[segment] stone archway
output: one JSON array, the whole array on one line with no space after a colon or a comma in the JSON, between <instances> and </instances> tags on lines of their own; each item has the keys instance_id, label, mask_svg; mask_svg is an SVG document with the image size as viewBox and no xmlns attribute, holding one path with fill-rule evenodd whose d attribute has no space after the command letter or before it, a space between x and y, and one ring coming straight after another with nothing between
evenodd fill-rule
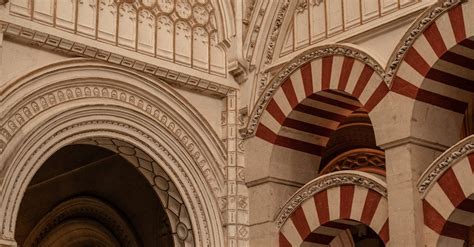
<instances>
[{"instance_id":1,"label":"stone archway","mask_svg":"<svg viewBox=\"0 0 474 247\"><path fill-rule=\"evenodd\" d=\"M344 231L356 225L364 224L372 229L383 242L386 245L389 241L388 214L388 208L385 183L376 177L367 173L354 171L343 171L341 172L335 172L317 178L305 185L292 196L283 207L276 219L277 226L280 230L279 235L279 246L304 246L304 243L312 239L318 243L322 240L328 240L328 237L320 236L322 237L314 240L312 232L321 235L318 230L322 226L333 225L333 228L341 230L341 224L345 225Z\"/></svg>"},{"instance_id":2,"label":"stone archway","mask_svg":"<svg viewBox=\"0 0 474 247\"><path fill-rule=\"evenodd\" d=\"M94 197L77 197L66 201L58 205L42 219L36 227L32 231L23 244L25 246L118 246L140 246L132 229L116 210L106 203Z\"/></svg>"},{"instance_id":3,"label":"stone archway","mask_svg":"<svg viewBox=\"0 0 474 247\"><path fill-rule=\"evenodd\" d=\"M223 146L202 117L183 99L163 83L116 67L88 60L78 59L64 62L35 71L13 82L1 95L1 112L7 113L1 118L0 141L0 156L2 161L0 172L2 184L0 209L4 212L0 217L2 243L14 244L15 221L20 201L29 181L45 160L57 150L64 146L84 139L102 137L121 140L141 150L160 166L174 183L189 214L196 246L223 245L224 241L221 215L217 201L223 194L223 176L220 168L224 163Z\"/></svg>"},{"instance_id":4,"label":"stone archway","mask_svg":"<svg viewBox=\"0 0 474 247\"><path fill-rule=\"evenodd\" d=\"M463 247L470 239L471 229L474 224L474 193L473 188L474 174L474 136L471 135L458 143L437 158L425 171L418 182L418 190L421 194L423 204L425 241L428 246L436 246L440 247L449 246L456 246Z\"/></svg>"}]
</instances>

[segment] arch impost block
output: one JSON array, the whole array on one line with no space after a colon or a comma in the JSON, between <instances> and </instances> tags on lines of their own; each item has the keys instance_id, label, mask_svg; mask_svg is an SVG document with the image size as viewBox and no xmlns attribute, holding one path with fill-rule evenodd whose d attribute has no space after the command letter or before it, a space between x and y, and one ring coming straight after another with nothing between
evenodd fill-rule
<instances>
[{"instance_id":1,"label":"arch impost block","mask_svg":"<svg viewBox=\"0 0 474 247\"><path fill-rule=\"evenodd\" d=\"M354 185L364 187L379 193L386 198L387 194L386 183L382 180L370 174L357 171L339 171L341 172L336 172L319 177L309 182L301 188L294 194L290 198L284 205L276 217L275 221L278 229L281 228L294 211L305 201L313 196L317 193L333 187L344 185Z\"/></svg>"},{"instance_id":2,"label":"arch impost block","mask_svg":"<svg viewBox=\"0 0 474 247\"><path fill-rule=\"evenodd\" d=\"M429 190L432 186L444 173L447 170L455 164L460 160L465 157L469 154L474 152L474 135L472 135L462 140L447 150L434 161L425 171L421 176L417 184L418 191L422 194L422 198L424 198Z\"/></svg>"}]
</instances>

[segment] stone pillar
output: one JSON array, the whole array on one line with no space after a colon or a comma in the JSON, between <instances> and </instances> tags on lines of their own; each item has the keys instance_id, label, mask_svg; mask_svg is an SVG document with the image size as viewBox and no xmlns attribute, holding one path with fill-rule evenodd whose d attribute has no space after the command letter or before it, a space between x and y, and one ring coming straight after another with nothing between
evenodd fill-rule
<instances>
[{"instance_id":1,"label":"stone pillar","mask_svg":"<svg viewBox=\"0 0 474 247\"><path fill-rule=\"evenodd\" d=\"M275 217L278 213L286 201L297 189L301 187L304 183L295 181L290 175L293 171L287 167L279 166L271 161L271 156L274 146L256 137L252 137L246 141L245 150L246 148L246 182L249 192L250 214L250 246L267 247L278 246L278 230L274 221Z\"/></svg>"},{"instance_id":2,"label":"stone pillar","mask_svg":"<svg viewBox=\"0 0 474 247\"><path fill-rule=\"evenodd\" d=\"M416 184L421 174L432 162L436 158L447 148L427 141L408 137L404 139L395 141L381 146L385 151L387 180L388 198L389 222L390 246L393 247L418 246L424 246L423 231L424 226L423 219L422 201L419 192L417 191Z\"/></svg>"}]
</instances>

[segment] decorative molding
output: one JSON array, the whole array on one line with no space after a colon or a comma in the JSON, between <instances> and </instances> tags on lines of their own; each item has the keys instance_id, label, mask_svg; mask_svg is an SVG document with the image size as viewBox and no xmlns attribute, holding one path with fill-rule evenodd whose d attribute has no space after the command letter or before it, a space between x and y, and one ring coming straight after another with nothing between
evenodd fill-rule
<instances>
[{"instance_id":1,"label":"decorative molding","mask_svg":"<svg viewBox=\"0 0 474 247\"><path fill-rule=\"evenodd\" d=\"M336 172L319 177L309 182L295 193L291 197L284 205L277 216L275 220L278 230L285 223L290 215L305 201L313 196L317 193L326 190L330 188L348 184L364 187L377 192L384 197L387 197L387 190L384 182L366 173L354 171L344 171L340 172Z\"/></svg>"},{"instance_id":2,"label":"decorative molding","mask_svg":"<svg viewBox=\"0 0 474 247\"><path fill-rule=\"evenodd\" d=\"M311 6L318 6L324 1L322 0L299 0L296 7L296 13L300 13L305 12L303 11L309 7L309 4L311 4ZM311 2L308 2L309 1Z\"/></svg>"},{"instance_id":3,"label":"decorative molding","mask_svg":"<svg viewBox=\"0 0 474 247\"><path fill-rule=\"evenodd\" d=\"M343 153L339 155L330 161L323 169L319 174L327 174L338 171L347 170L355 170L368 168L377 169L385 171L385 156L382 150L367 148L361 148L359 149L354 149Z\"/></svg>"},{"instance_id":4,"label":"decorative molding","mask_svg":"<svg viewBox=\"0 0 474 247\"><path fill-rule=\"evenodd\" d=\"M253 136L255 133L261 117L272 97L289 76L303 65L316 59L322 58L324 57L337 55L350 57L356 59L369 66L384 79L385 73L381 65L373 58L361 50L345 45L326 45L324 46L316 47L301 54L293 59L273 77L272 81L268 84L264 91L261 95L253 110L246 128L239 130L242 136L246 138Z\"/></svg>"},{"instance_id":5,"label":"decorative molding","mask_svg":"<svg viewBox=\"0 0 474 247\"><path fill-rule=\"evenodd\" d=\"M82 99L91 99L110 100L120 103L127 103L131 109L140 112L169 132L177 142L185 147L190 156L194 159L203 173L209 181L214 192L218 194L223 182L223 178L220 172L223 167L210 168L217 162L216 158L210 158L208 152L204 150L202 144L203 140L197 139L190 132L189 128L194 128L187 123L179 123L181 116L177 116L169 106L158 106L155 99L139 90L141 85L135 84L136 91L129 88L124 84L117 83L113 80L101 79L95 76L93 80L83 77L78 81L70 75L59 85L51 85L24 96L15 103L15 108L7 109L0 120L0 156L4 151L12 138L21 131L22 127L29 121L42 112L56 106L62 105ZM88 64L88 60L70 60L67 68L55 68L55 74L62 73L81 67L86 71L86 66L95 71L106 70L117 75L121 73L113 68L98 64ZM222 162L225 158L224 148L217 136L209 141L218 149L219 155L223 155ZM166 95L167 90L163 88L161 101L173 95ZM202 122L203 128L212 134L211 127ZM179 98L170 101L171 104L180 104ZM124 80L140 80L136 78L131 78L128 73ZM176 108L187 108L185 104ZM190 108L191 112L186 114L197 114ZM37 73L35 78L42 78ZM70 79L73 83L67 83Z\"/></svg>"},{"instance_id":6,"label":"decorative molding","mask_svg":"<svg viewBox=\"0 0 474 247\"><path fill-rule=\"evenodd\" d=\"M474 135L472 135L462 140L447 150L432 163L420 177L417 184L418 191L422 194L423 198L429 190L434 184L444 173L447 170L455 164L460 160L465 157L469 154L474 152Z\"/></svg>"},{"instance_id":7,"label":"decorative molding","mask_svg":"<svg viewBox=\"0 0 474 247\"><path fill-rule=\"evenodd\" d=\"M193 239L195 246L221 246L224 240L222 212L219 212L219 200L225 196L224 177L222 172L227 161L225 148L217 136L196 110L167 85L158 84L149 77L111 65L85 59L70 59L38 69L7 83L0 93L0 160L10 160L9 165L0 170L0 182L5 184L2 190L0 209L4 214L0 215L2 239L13 238L15 211L20 204L22 186L26 186L22 179L33 175L30 167L41 164L55 148L86 138L105 137L123 140L148 152L153 157L167 162L159 163L178 188L192 220L192 226L186 223L187 229L193 229ZM146 174L149 167L140 164L139 168L153 185L159 186L155 179L156 175ZM173 225L182 237L192 236L183 232L182 224ZM180 220L185 220L176 209ZM33 86L36 90L28 90Z\"/></svg>"},{"instance_id":8,"label":"decorative molding","mask_svg":"<svg viewBox=\"0 0 474 247\"><path fill-rule=\"evenodd\" d=\"M79 56L91 58L117 65L152 75L171 83L183 86L193 91L203 92L218 97L225 97L233 88L216 83L185 73L172 70L149 63L108 51L100 49L56 36L10 23L6 22L0 20L0 32L4 32L5 36L20 40L41 48L53 49L56 51L75 56Z\"/></svg>"},{"instance_id":9,"label":"decorative molding","mask_svg":"<svg viewBox=\"0 0 474 247\"><path fill-rule=\"evenodd\" d=\"M6 115L9 117L0 120L0 156L7 147L10 141L17 133L21 132L21 127L41 112L49 109L57 105L76 100L89 98L104 99L127 103L135 109L140 111L144 114L153 119L165 129L169 130L174 136L176 140L184 146L200 167L202 172L207 176L208 181L214 192L220 191L220 187L219 183L215 178L216 175L211 172L209 162L200 149L198 144L176 120L151 102L153 101L136 93L117 87L104 86L85 82L75 85L58 88L56 90L44 92L37 94L35 98L21 104L16 112Z\"/></svg>"},{"instance_id":10,"label":"decorative molding","mask_svg":"<svg viewBox=\"0 0 474 247\"><path fill-rule=\"evenodd\" d=\"M444 13L454 7L463 2L465 0L446 0L442 1L439 1L432 6L422 14L408 30L397 46L397 47L388 62L384 79L390 85L393 80L395 75L399 69L400 65L404 58L406 53L411 47L415 40L422 34L425 29Z\"/></svg>"}]
</instances>

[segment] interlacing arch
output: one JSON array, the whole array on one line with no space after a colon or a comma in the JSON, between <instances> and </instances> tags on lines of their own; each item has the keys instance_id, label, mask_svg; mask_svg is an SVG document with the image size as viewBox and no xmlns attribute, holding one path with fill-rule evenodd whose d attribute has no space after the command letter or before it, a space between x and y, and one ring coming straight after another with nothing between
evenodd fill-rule
<instances>
[{"instance_id":1,"label":"interlacing arch","mask_svg":"<svg viewBox=\"0 0 474 247\"><path fill-rule=\"evenodd\" d=\"M448 247L464 247L468 240L471 229L474 224L474 135L473 135L461 141L445 152L429 166L422 176L418 183L418 189L422 195L426 242L427 246Z\"/></svg>"},{"instance_id":2,"label":"interlacing arch","mask_svg":"<svg viewBox=\"0 0 474 247\"><path fill-rule=\"evenodd\" d=\"M388 206L385 182L372 175L363 172L351 171L343 171L321 176L308 183L295 193L285 204L276 219L279 230L279 247L300 246L304 243L319 244L326 247L333 241L339 241L346 242L342 239L352 238L352 236L345 236L344 232L353 226L363 224L371 228L386 245L389 241L388 218Z\"/></svg>"}]
</instances>

